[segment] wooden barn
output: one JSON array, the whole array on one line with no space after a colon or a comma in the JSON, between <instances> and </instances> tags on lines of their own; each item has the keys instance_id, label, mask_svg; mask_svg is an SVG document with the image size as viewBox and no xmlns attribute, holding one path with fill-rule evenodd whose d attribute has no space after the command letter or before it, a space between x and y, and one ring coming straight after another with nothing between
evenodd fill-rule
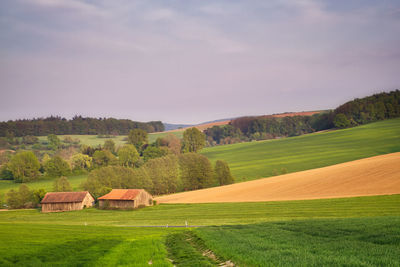
<instances>
[{"instance_id":1,"label":"wooden barn","mask_svg":"<svg viewBox=\"0 0 400 267\"><path fill-rule=\"evenodd\" d=\"M153 199L151 195L143 189L113 189L111 192L99 198L98 199L100 208L107 208L128 209L132 209L137 208L141 206L149 206L153 205Z\"/></svg>"},{"instance_id":2,"label":"wooden barn","mask_svg":"<svg viewBox=\"0 0 400 267\"><path fill-rule=\"evenodd\" d=\"M82 192L51 192L47 193L41 202L42 206L42 212L55 212L76 210L80 210L86 207L92 207L95 200L88 191L84 191Z\"/></svg>"}]
</instances>

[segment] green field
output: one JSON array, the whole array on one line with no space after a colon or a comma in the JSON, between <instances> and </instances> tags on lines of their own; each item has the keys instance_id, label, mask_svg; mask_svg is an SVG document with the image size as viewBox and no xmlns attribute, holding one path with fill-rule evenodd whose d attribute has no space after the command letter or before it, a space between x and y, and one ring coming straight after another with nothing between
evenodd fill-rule
<instances>
[{"instance_id":1,"label":"green field","mask_svg":"<svg viewBox=\"0 0 400 267\"><path fill-rule=\"evenodd\" d=\"M198 263L213 264L200 253L197 239L187 245L178 242L190 242L185 238L179 238L180 234L192 233L192 237L200 237L201 244L206 245L202 249L211 249L220 259L231 260L242 266L263 266L267 261L274 265L291 265L295 263L299 265L398 265L398 253L400 241L400 195L299 201L247 203L195 204L168 204L131 211L106 211L92 208L80 211L43 214L36 210L0 211L0 248L3 252L0 256L0 265L50 266L114 266L118 265L133 266L144 266L151 262L155 266L172 266L171 262L166 258L174 259L177 266L194 266ZM184 225L186 220L191 225L209 226L200 228L145 228L127 227L135 225Z\"/></svg>"},{"instance_id":2,"label":"green field","mask_svg":"<svg viewBox=\"0 0 400 267\"><path fill-rule=\"evenodd\" d=\"M376 217L374 218L359 218L345 219L292 221L245 225L202 228L196 230L197 235L204 241L206 246L222 258L231 260L240 266L377 266L400 266L400 217Z\"/></svg>"},{"instance_id":3,"label":"green field","mask_svg":"<svg viewBox=\"0 0 400 267\"><path fill-rule=\"evenodd\" d=\"M96 135L58 135L58 137L62 140L66 137L68 136L74 139L78 139L80 140L80 144L84 144L89 145L95 147L99 145L103 145L105 141L105 140L110 139L114 141L117 147L118 146L126 144L126 141L123 140L127 138L127 135L121 135L110 138L100 138ZM163 137L169 134L173 134L177 136L178 138L182 138L183 134L183 131L178 131L176 132L163 132L151 133L148 135L148 139L149 143L153 143L157 138L162 137ZM47 136L39 136L39 141L43 142L47 142Z\"/></svg>"},{"instance_id":4,"label":"green field","mask_svg":"<svg viewBox=\"0 0 400 267\"><path fill-rule=\"evenodd\" d=\"M26 183L27 186L31 189L38 189L42 188L46 190L47 192L51 192L53 189L53 184L56 179L43 179L45 180L40 180L32 182ZM0 202L1 204L4 200L5 195L9 190L13 189L17 190L21 184L19 183L15 183L14 181L10 180L0 180ZM87 175L77 175L79 176L74 176L68 177L68 179L74 191L77 191L82 190L80 186L82 182L86 180L87 179Z\"/></svg>"},{"instance_id":5,"label":"green field","mask_svg":"<svg viewBox=\"0 0 400 267\"><path fill-rule=\"evenodd\" d=\"M164 204L132 211L100 210L93 208L80 211L47 214L43 214L35 210L17 210L6 212L0 212L0 222L21 223L28 221L32 224L56 224L81 225L86 224L92 226L108 226L173 225L185 225L185 220L190 225L219 225L250 224L264 222L299 219L320 218L364 217L377 216L400 216L400 195L391 195L389 196L379 196L350 198L271 202L237 203L182 204Z\"/></svg>"},{"instance_id":6,"label":"green field","mask_svg":"<svg viewBox=\"0 0 400 267\"><path fill-rule=\"evenodd\" d=\"M400 151L400 119L392 119L347 129L312 134L275 140L271 140L236 144L206 148L200 151L212 161L223 159L228 162L232 172L237 181L243 181L266 177L273 176L276 171L280 173L283 167L289 172L294 172L322 167L378 155Z\"/></svg>"}]
</instances>

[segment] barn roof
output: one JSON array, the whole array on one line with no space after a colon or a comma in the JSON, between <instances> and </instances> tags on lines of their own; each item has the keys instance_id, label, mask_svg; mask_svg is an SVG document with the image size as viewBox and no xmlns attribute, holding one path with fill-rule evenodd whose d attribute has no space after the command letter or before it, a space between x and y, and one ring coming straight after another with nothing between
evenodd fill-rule
<instances>
[{"instance_id":1,"label":"barn roof","mask_svg":"<svg viewBox=\"0 0 400 267\"><path fill-rule=\"evenodd\" d=\"M100 200L134 200L139 194L144 189L111 189L113 190L109 193L103 196L98 198Z\"/></svg>"},{"instance_id":2,"label":"barn roof","mask_svg":"<svg viewBox=\"0 0 400 267\"><path fill-rule=\"evenodd\" d=\"M82 191L84 192L51 192L47 193L41 202L42 204L51 203L59 203L78 202L82 202L86 196L87 194L91 194L87 191Z\"/></svg>"}]
</instances>

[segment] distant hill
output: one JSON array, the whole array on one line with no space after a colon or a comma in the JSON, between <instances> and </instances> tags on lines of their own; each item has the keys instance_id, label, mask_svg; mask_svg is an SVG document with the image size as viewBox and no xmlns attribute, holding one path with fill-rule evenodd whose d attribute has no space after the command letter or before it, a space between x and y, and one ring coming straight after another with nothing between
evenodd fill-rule
<instances>
[{"instance_id":1,"label":"distant hill","mask_svg":"<svg viewBox=\"0 0 400 267\"><path fill-rule=\"evenodd\" d=\"M273 176L281 173L307 170L378 155L383 154L400 151L400 118L367 124L349 129L309 134L295 137L253 142L248 142L210 147L204 148L200 153L206 156L213 162L217 160L224 160L228 163L233 174L237 181L244 181Z\"/></svg>"},{"instance_id":2,"label":"distant hill","mask_svg":"<svg viewBox=\"0 0 400 267\"><path fill-rule=\"evenodd\" d=\"M177 130L178 129L191 127L194 125L188 124L177 124L163 123L164 125L165 131Z\"/></svg>"}]
</instances>

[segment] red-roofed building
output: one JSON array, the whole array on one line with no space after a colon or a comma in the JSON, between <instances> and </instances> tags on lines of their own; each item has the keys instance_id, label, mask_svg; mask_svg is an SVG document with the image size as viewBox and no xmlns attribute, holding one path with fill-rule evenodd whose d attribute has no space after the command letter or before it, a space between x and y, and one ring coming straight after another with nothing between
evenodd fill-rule
<instances>
[{"instance_id":1,"label":"red-roofed building","mask_svg":"<svg viewBox=\"0 0 400 267\"><path fill-rule=\"evenodd\" d=\"M100 208L109 208L128 209L132 209L137 208L141 206L149 206L153 205L153 199L151 195L143 189L113 189L110 193L98 198Z\"/></svg>"},{"instance_id":2,"label":"red-roofed building","mask_svg":"<svg viewBox=\"0 0 400 267\"><path fill-rule=\"evenodd\" d=\"M56 212L63 211L80 210L84 208L93 206L94 202L94 199L89 192L85 191L81 192L51 192L47 193L41 202L42 206L42 212Z\"/></svg>"}]
</instances>

